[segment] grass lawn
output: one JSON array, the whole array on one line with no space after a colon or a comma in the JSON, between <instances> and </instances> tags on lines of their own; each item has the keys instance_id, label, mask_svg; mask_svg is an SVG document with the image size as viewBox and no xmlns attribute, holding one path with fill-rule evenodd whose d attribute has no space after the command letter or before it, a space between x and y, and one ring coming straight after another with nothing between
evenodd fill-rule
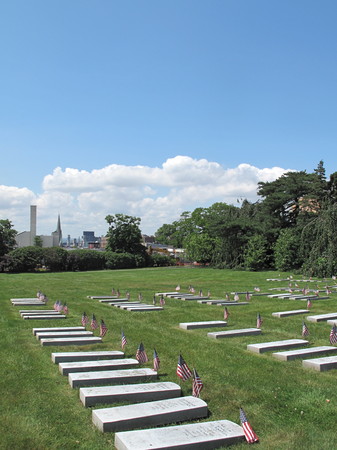
<instances>
[{"instance_id":1,"label":"grass lawn","mask_svg":"<svg viewBox=\"0 0 337 450\"><path fill-rule=\"evenodd\" d=\"M201 288L204 294L210 289L212 299L224 298L226 292L251 290L258 285L263 293L272 287L287 286L288 282L269 282L267 278L285 277L289 275L272 272L253 273L205 268L174 267L130 270L70 273L0 274L0 316L1 360L0 373L1 393L0 426L1 432L0 449L91 449L114 448L114 434L99 432L91 423L91 408L86 408L80 403L78 389L71 389L67 377L60 374L58 368L51 360L51 352L85 350L120 350L121 328L129 341L124 355L134 358L139 343L143 342L150 360L144 367L152 367L152 354L155 346L161 360L160 381L180 382L175 372L180 351L190 368L195 367L204 384L201 398L208 403L210 415L207 420L229 419L239 424L239 406L243 407L254 430L260 438L258 449L337 449L336 421L337 409L336 369L321 373L303 368L301 360L286 362L278 361L268 353L258 355L247 351L247 344L297 338L301 339L302 321L305 317L301 315L279 319L272 316L272 312L307 308L304 301L273 299L263 296L253 296L249 305L228 307L230 313L227 329L256 327L257 312L263 317L262 335L216 340L207 337L207 332L216 329L183 330L179 328L179 322L223 320L223 307L203 305L196 302L167 299L164 311L148 312L127 312L87 298L88 295L110 295L112 288L119 289L123 297L128 290L135 301L140 291L144 302L152 304L154 292L173 291L178 283L182 292L187 292L188 286L193 284L197 294ZM32 333L32 327L67 326L80 326L83 310L90 317L94 313L97 319L104 319L109 330L101 345L79 347L42 347ZM68 303L69 315L65 321L23 320L18 309L38 309L34 307L13 307L9 298L34 297L39 289L49 296L48 310L57 299ZM308 338L311 346L329 345L330 326L325 322L315 323L307 322L310 334ZM337 312L337 293L333 292L328 300L314 301L310 314ZM181 383L183 395L191 395L191 380ZM316 283L301 283L301 287L316 288ZM229 448L246 448L248 444L243 443ZM318 283L323 288L326 283Z\"/></svg>"}]
</instances>

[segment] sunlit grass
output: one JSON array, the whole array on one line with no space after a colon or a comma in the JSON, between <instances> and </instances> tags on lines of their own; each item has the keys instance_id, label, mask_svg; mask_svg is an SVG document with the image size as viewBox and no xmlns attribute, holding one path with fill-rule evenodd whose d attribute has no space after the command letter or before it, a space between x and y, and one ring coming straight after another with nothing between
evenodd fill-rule
<instances>
[{"instance_id":1,"label":"sunlit grass","mask_svg":"<svg viewBox=\"0 0 337 450\"><path fill-rule=\"evenodd\" d=\"M273 358L270 353L259 355L247 351L247 344L264 341L300 338L303 316L296 316L280 319L272 317L272 312L295 309L305 309L307 303L300 301L271 299L267 297L253 297L249 305L229 307L228 329L255 327L257 311L263 316L262 335L216 340L207 337L208 330L185 331L179 328L179 322L223 319L223 307L202 305L195 302L167 299L164 311L131 313L88 299L87 295L109 295L112 288L119 289L122 295L128 290L135 301L140 291L144 302L152 304L154 292L173 291L179 282L184 293L190 284L206 293L210 290L212 298L223 298L226 292L251 290L258 285L264 293L273 286L288 284L267 282L266 278L280 276L274 272L251 273L201 268L159 268L151 269L73 273L57 273L0 275L0 339L0 379L2 395L0 413L1 432L0 448L31 449L84 449L113 448L113 433L102 434L91 423L91 408L84 408L79 400L78 389L70 389L67 377L61 375L51 360L51 351L76 351L75 347L42 347L31 332L33 327L80 325L82 312L104 319L109 329L100 350L120 350L121 328L129 341L125 356L134 357L139 343L143 342L149 357L148 367L152 367L152 355L154 346L161 358L160 380L179 382L175 372L179 351L190 366L196 368L205 385L201 397L208 403L211 420L226 419L239 423L239 406L244 408L254 429L260 438L259 449L337 449L335 426L337 409L336 370L320 373L302 368L301 361L282 362ZM9 300L14 297L34 297L39 289L48 295L50 308L56 299L67 302L70 316L63 322L23 320L18 313L20 307L13 307ZM311 345L329 345L330 326L324 323L307 323L310 333L309 340ZM329 300L314 301L312 313L336 312L336 294L332 293ZM180 382L184 395L191 395L191 381ZM93 350L98 346L87 346L84 350ZM245 442L234 447L247 448Z\"/></svg>"}]
</instances>

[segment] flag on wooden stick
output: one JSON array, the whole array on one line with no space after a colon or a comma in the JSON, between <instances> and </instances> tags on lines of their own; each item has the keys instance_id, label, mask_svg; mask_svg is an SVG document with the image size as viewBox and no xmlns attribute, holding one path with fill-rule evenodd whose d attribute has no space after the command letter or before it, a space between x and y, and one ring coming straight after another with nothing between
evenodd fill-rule
<instances>
[{"instance_id":1,"label":"flag on wooden stick","mask_svg":"<svg viewBox=\"0 0 337 450\"><path fill-rule=\"evenodd\" d=\"M108 330L108 329L104 321L102 320L104 319L101 319L100 326L100 337L104 337L106 334Z\"/></svg>"},{"instance_id":2,"label":"flag on wooden stick","mask_svg":"<svg viewBox=\"0 0 337 450\"><path fill-rule=\"evenodd\" d=\"M330 344L334 344L337 343L337 328L335 324L334 324L330 332Z\"/></svg>"},{"instance_id":3,"label":"flag on wooden stick","mask_svg":"<svg viewBox=\"0 0 337 450\"><path fill-rule=\"evenodd\" d=\"M224 309L224 319L227 320L229 316L229 312L226 306Z\"/></svg>"},{"instance_id":4,"label":"flag on wooden stick","mask_svg":"<svg viewBox=\"0 0 337 450\"><path fill-rule=\"evenodd\" d=\"M261 328L263 321L262 317L261 316L259 312L257 315L257 323L256 327L259 328Z\"/></svg>"},{"instance_id":5,"label":"flag on wooden stick","mask_svg":"<svg viewBox=\"0 0 337 450\"><path fill-rule=\"evenodd\" d=\"M64 303L63 308L63 312L66 316L69 312L69 311L68 307L66 303Z\"/></svg>"},{"instance_id":6,"label":"flag on wooden stick","mask_svg":"<svg viewBox=\"0 0 337 450\"><path fill-rule=\"evenodd\" d=\"M98 324L96 318L94 314L92 314L91 324L90 324L92 329L95 330L97 327L98 329Z\"/></svg>"},{"instance_id":7,"label":"flag on wooden stick","mask_svg":"<svg viewBox=\"0 0 337 450\"><path fill-rule=\"evenodd\" d=\"M123 331L122 329L121 334L121 346L123 350L124 348L127 344L127 340L125 335Z\"/></svg>"},{"instance_id":8,"label":"flag on wooden stick","mask_svg":"<svg viewBox=\"0 0 337 450\"><path fill-rule=\"evenodd\" d=\"M309 335L309 330L307 326L303 320L302 329L302 337L305 337Z\"/></svg>"},{"instance_id":9,"label":"flag on wooden stick","mask_svg":"<svg viewBox=\"0 0 337 450\"><path fill-rule=\"evenodd\" d=\"M83 312L81 320L82 326L84 326L85 327L88 323L89 320L88 317L85 312Z\"/></svg>"},{"instance_id":10,"label":"flag on wooden stick","mask_svg":"<svg viewBox=\"0 0 337 450\"><path fill-rule=\"evenodd\" d=\"M192 373L188 366L187 365L181 354L180 353L178 360L177 368L176 370L176 374L184 381L188 380L191 376L192 378Z\"/></svg>"},{"instance_id":11,"label":"flag on wooden stick","mask_svg":"<svg viewBox=\"0 0 337 450\"><path fill-rule=\"evenodd\" d=\"M310 299L308 299L307 302L307 307L308 309L312 307L312 303Z\"/></svg>"},{"instance_id":12,"label":"flag on wooden stick","mask_svg":"<svg viewBox=\"0 0 337 450\"><path fill-rule=\"evenodd\" d=\"M140 343L137 350L136 355L136 359L140 362L138 363L143 364L147 362L148 360L147 353L146 355L145 349L143 345L143 343Z\"/></svg>"},{"instance_id":13,"label":"flag on wooden stick","mask_svg":"<svg viewBox=\"0 0 337 450\"><path fill-rule=\"evenodd\" d=\"M245 413L241 407L240 409L240 419L241 423L245 436L247 442L250 443L254 443L259 441L258 437L257 436L253 430L247 418Z\"/></svg>"},{"instance_id":14,"label":"flag on wooden stick","mask_svg":"<svg viewBox=\"0 0 337 450\"><path fill-rule=\"evenodd\" d=\"M197 397L201 396L200 395L200 393L203 388L203 383L200 378L195 368L193 370L193 379L192 392L192 396Z\"/></svg>"},{"instance_id":15,"label":"flag on wooden stick","mask_svg":"<svg viewBox=\"0 0 337 450\"><path fill-rule=\"evenodd\" d=\"M153 358L153 362L154 370L157 371L159 370L160 365L160 361L157 351L156 353L156 349L154 349Z\"/></svg>"}]
</instances>

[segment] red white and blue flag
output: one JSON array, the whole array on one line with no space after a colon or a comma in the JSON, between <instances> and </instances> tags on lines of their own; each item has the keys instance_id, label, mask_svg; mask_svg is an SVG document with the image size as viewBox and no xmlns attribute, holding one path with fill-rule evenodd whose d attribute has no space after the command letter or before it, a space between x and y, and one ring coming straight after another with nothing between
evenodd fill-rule
<instances>
[{"instance_id":1,"label":"red white and blue flag","mask_svg":"<svg viewBox=\"0 0 337 450\"><path fill-rule=\"evenodd\" d=\"M307 326L303 320L302 329L302 337L305 337L309 335L309 330Z\"/></svg>"},{"instance_id":2,"label":"red white and blue flag","mask_svg":"<svg viewBox=\"0 0 337 450\"><path fill-rule=\"evenodd\" d=\"M224 319L227 320L229 316L229 312L226 306L224 309Z\"/></svg>"},{"instance_id":3,"label":"red white and blue flag","mask_svg":"<svg viewBox=\"0 0 337 450\"><path fill-rule=\"evenodd\" d=\"M330 332L330 344L334 344L337 343L337 328L335 324L334 324Z\"/></svg>"},{"instance_id":4,"label":"red white and blue flag","mask_svg":"<svg viewBox=\"0 0 337 450\"><path fill-rule=\"evenodd\" d=\"M192 377L192 373L182 356L183 355L179 355L178 362L177 366L176 373L183 381L185 381Z\"/></svg>"},{"instance_id":5,"label":"red white and blue flag","mask_svg":"<svg viewBox=\"0 0 337 450\"><path fill-rule=\"evenodd\" d=\"M99 327L98 326L98 325L95 315L93 314L92 316L91 323L90 325L93 330L94 330Z\"/></svg>"},{"instance_id":6,"label":"red white and blue flag","mask_svg":"<svg viewBox=\"0 0 337 450\"><path fill-rule=\"evenodd\" d=\"M148 358L144 348L143 343L140 343L137 350L136 355L136 359L140 362L138 363L143 364L147 362L148 362Z\"/></svg>"},{"instance_id":7,"label":"red white and blue flag","mask_svg":"<svg viewBox=\"0 0 337 450\"><path fill-rule=\"evenodd\" d=\"M257 328L261 328L263 321L262 317L261 316L259 312L257 315Z\"/></svg>"},{"instance_id":8,"label":"red white and blue flag","mask_svg":"<svg viewBox=\"0 0 337 450\"><path fill-rule=\"evenodd\" d=\"M240 419L241 423L245 436L247 442L250 443L254 443L259 441L258 437L253 430L247 418L245 413L241 407L240 410Z\"/></svg>"},{"instance_id":9,"label":"red white and blue flag","mask_svg":"<svg viewBox=\"0 0 337 450\"><path fill-rule=\"evenodd\" d=\"M81 322L84 327L88 324L89 320L89 319L85 312L83 312Z\"/></svg>"},{"instance_id":10,"label":"red white and blue flag","mask_svg":"<svg viewBox=\"0 0 337 450\"><path fill-rule=\"evenodd\" d=\"M200 393L203 388L203 383L198 374L196 370L197 369L193 369L193 379L192 392L192 396L197 397L201 396L200 395Z\"/></svg>"},{"instance_id":11,"label":"red white and blue flag","mask_svg":"<svg viewBox=\"0 0 337 450\"><path fill-rule=\"evenodd\" d=\"M121 334L121 346L123 350L124 348L127 344L127 340L125 335L123 331L122 329Z\"/></svg>"},{"instance_id":12,"label":"red white and blue flag","mask_svg":"<svg viewBox=\"0 0 337 450\"><path fill-rule=\"evenodd\" d=\"M106 334L108 330L108 329L104 321L102 320L104 319L101 319L100 328L100 337L104 337Z\"/></svg>"},{"instance_id":13,"label":"red white and blue flag","mask_svg":"<svg viewBox=\"0 0 337 450\"><path fill-rule=\"evenodd\" d=\"M159 370L160 365L160 361L157 351L156 353L156 349L154 349L153 358L153 362L154 370L157 371Z\"/></svg>"}]
</instances>

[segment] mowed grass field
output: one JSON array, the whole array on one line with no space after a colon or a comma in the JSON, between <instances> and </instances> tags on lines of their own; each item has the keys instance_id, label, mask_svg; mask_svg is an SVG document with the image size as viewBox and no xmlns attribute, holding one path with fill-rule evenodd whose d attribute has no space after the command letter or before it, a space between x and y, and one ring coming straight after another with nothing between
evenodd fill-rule
<instances>
[{"instance_id":1,"label":"mowed grass field","mask_svg":"<svg viewBox=\"0 0 337 450\"><path fill-rule=\"evenodd\" d=\"M333 370L321 373L303 368L301 360L286 362L278 361L269 353L259 355L247 351L247 344L288 339L301 338L302 321L306 316L296 316L280 319L272 317L272 312L307 308L304 301L272 299L265 296L253 296L248 305L228 307L230 313L227 329L255 327L257 312L263 317L262 335L216 340L207 337L207 332L216 329L183 330L179 328L179 322L223 320L223 307L203 305L196 302L167 299L164 310L153 312L126 312L88 298L89 295L110 295L112 288L119 289L123 297L128 290L132 300L136 300L139 292L143 294L143 302L152 304L154 293L172 291L180 284L182 292L187 292L188 286L193 285L197 293L210 291L212 299L224 298L226 292L253 290L257 285L263 293L274 287L287 286L288 282L269 282L266 278L286 277L292 274L273 272L253 273L195 267L173 267L130 270L70 273L0 274L0 348L1 354L0 375L1 391L0 424L0 449L91 449L114 448L114 433L101 433L92 425L91 408L85 408L80 401L78 389L71 389L66 376L61 375L57 366L51 360L51 352L86 350L121 350L121 328L129 341L124 355L134 358L139 343L143 342L150 360L144 367L152 367L152 354L155 346L161 361L160 380L180 383L175 372L180 351L190 368L195 367L204 383L201 397L209 406L209 420L227 419L239 423L239 406L243 407L253 428L260 438L259 449L337 449L337 371ZM102 344L93 346L42 347L32 333L32 327L80 326L83 311L104 320L109 330ZM55 300L66 302L69 308L68 318L63 321L22 320L18 309L37 309L33 307L13 307L10 298L34 297L39 289L50 297L47 309L51 309ZM330 326L325 322L315 323L307 322L310 334L308 338L311 346L329 345ZM310 314L337 312L337 293L332 292L329 300L314 301ZM192 383L180 381L184 395L191 395ZM303 283L299 286L324 287L326 283ZM249 444L243 443L228 448L244 449ZM240 301L245 301L244 295L240 295Z\"/></svg>"}]
</instances>

